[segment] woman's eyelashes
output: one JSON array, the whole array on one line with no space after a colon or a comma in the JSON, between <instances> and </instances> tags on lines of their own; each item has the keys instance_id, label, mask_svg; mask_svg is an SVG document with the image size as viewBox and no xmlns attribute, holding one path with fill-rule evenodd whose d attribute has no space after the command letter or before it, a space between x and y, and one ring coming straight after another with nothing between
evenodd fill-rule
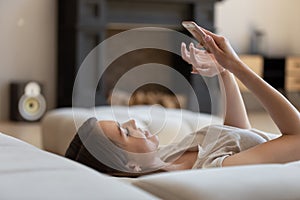
<instances>
[{"instance_id":1,"label":"woman's eyelashes","mask_svg":"<svg viewBox=\"0 0 300 200\"><path fill-rule=\"evenodd\" d=\"M125 128L120 125L120 123L118 123L118 128L120 129L121 133L125 134L126 136L130 136L130 132L128 128L126 126Z\"/></svg>"},{"instance_id":2,"label":"woman's eyelashes","mask_svg":"<svg viewBox=\"0 0 300 200\"><path fill-rule=\"evenodd\" d=\"M125 129L125 133L127 137L130 136L130 132L128 128L122 128Z\"/></svg>"}]
</instances>

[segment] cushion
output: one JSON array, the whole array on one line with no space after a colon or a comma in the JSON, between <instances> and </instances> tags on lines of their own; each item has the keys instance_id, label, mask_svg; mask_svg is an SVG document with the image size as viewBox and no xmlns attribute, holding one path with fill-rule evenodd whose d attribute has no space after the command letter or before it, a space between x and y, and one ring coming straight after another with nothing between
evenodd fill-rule
<instances>
[{"instance_id":1,"label":"cushion","mask_svg":"<svg viewBox=\"0 0 300 200\"><path fill-rule=\"evenodd\" d=\"M185 199L225 200L251 200L258 199L271 200L294 199L300 199L300 192L299 188L300 182L300 161L287 164L278 164L256 165L207 169L202 169L186 171L182 171L151 175L140 178L131 183L163 199L170 199L174 200Z\"/></svg>"}]
</instances>

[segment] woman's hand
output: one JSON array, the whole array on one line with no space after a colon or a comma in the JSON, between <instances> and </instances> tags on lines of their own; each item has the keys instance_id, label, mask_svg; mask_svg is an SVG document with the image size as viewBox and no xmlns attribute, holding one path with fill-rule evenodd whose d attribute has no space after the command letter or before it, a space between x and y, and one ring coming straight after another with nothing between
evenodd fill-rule
<instances>
[{"instance_id":1,"label":"woman's hand","mask_svg":"<svg viewBox=\"0 0 300 200\"><path fill-rule=\"evenodd\" d=\"M234 73L236 69L240 66L241 62L242 62L236 53L231 46L228 40L224 37L213 33L199 26L197 27L203 31L205 35L201 34L201 40L198 39L199 44L205 47L206 51L202 51L193 47L193 45L189 47L189 53L186 49L185 44L182 44L181 50L182 54L182 58L189 63L193 65L193 72L197 72L203 75L203 70L198 69L204 69L209 70L208 63L213 63L211 71L215 71L211 74L217 74L216 68L221 73L224 69L222 68L228 69L229 71ZM208 54L204 56L200 54Z\"/></svg>"},{"instance_id":2,"label":"woman's hand","mask_svg":"<svg viewBox=\"0 0 300 200\"><path fill-rule=\"evenodd\" d=\"M219 64L230 71L230 72L234 72L235 68L241 65L237 64L242 62L232 47L229 42L224 36L220 36L200 27L205 33L206 35L204 39L203 38L204 43L204 47L210 52L212 53Z\"/></svg>"},{"instance_id":3,"label":"woman's hand","mask_svg":"<svg viewBox=\"0 0 300 200\"><path fill-rule=\"evenodd\" d=\"M213 54L209 53L205 50L203 50L195 48L193 43L190 43L189 48L189 50L187 50L186 45L187 44L183 43L181 45L181 54L183 59L194 67L192 73L210 77L214 76L225 71L225 67L224 69L216 60Z\"/></svg>"}]
</instances>

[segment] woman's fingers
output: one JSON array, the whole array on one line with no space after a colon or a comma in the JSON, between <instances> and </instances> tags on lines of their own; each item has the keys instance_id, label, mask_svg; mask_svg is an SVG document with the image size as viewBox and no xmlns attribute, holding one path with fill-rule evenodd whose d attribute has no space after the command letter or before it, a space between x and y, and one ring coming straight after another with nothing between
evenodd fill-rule
<instances>
[{"instance_id":1,"label":"woman's fingers","mask_svg":"<svg viewBox=\"0 0 300 200\"><path fill-rule=\"evenodd\" d=\"M218 46L215 42L215 41L210 35L206 35L205 39L205 43L207 47L210 51L211 53L215 54L219 52L220 50Z\"/></svg>"},{"instance_id":2,"label":"woman's fingers","mask_svg":"<svg viewBox=\"0 0 300 200\"><path fill-rule=\"evenodd\" d=\"M190 54L187 50L186 45L183 41L181 44L181 55L183 59L184 60L189 63L190 63Z\"/></svg>"},{"instance_id":3,"label":"woman's fingers","mask_svg":"<svg viewBox=\"0 0 300 200\"><path fill-rule=\"evenodd\" d=\"M205 59L201 59L201 55L203 55L203 53L197 49L195 48L193 43L191 43L189 47L190 49L190 57L191 63L193 67L193 69L192 73L197 74L206 75L209 69L206 69L205 63Z\"/></svg>"},{"instance_id":4,"label":"woman's fingers","mask_svg":"<svg viewBox=\"0 0 300 200\"><path fill-rule=\"evenodd\" d=\"M200 50L196 48L195 47L193 43L191 43L190 42L188 50L185 43L181 43L181 50L182 58L187 62L192 65L192 72L190 73L197 74L198 74L211 77L219 73L218 66L218 65L211 56L213 56L211 53L211 55L204 50Z\"/></svg>"},{"instance_id":5,"label":"woman's fingers","mask_svg":"<svg viewBox=\"0 0 300 200\"><path fill-rule=\"evenodd\" d=\"M208 52L211 52L213 50L220 50L219 46L222 41L222 37L221 37L218 35L210 31L205 29L205 28L198 26L199 30L200 29L206 34L204 38L203 39L204 44L202 45L205 46L207 48Z\"/></svg>"},{"instance_id":6,"label":"woman's fingers","mask_svg":"<svg viewBox=\"0 0 300 200\"><path fill-rule=\"evenodd\" d=\"M198 68L201 67L205 67L204 62L205 64L208 58L207 53L207 52L203 50L200 50L196 48L195 47L193 43L191 43L189 47L190 51L190 60L194 67Z\"/></svg>"},{"instance_id":7,"label":"woman's fingers","mask_svg":"<svg viewBox=\"0 0 300 200\"><path fill-rule=\"evenodd\" d=\"M205 29L205 28L198 26L205 34L211 36L215 41L217 38L217 41L219 36L215 34L210 31ZM204 42L205 42L205 40L207 39L203 38Z\"/></svg>"},{"instance_id":8,"label":"woman's fingers","mask_svg":"<svg viewBox=\"0 0 300 200\"><path fill-rule=\"evenodd\" d=\"M181 45L181 53L183 60L184 60L190 64L192 64L190 56L191 55L189 51L187 50L186 45L186 44L182 42ZM192 65L192 72L190 73L196 74L198 73L195 67Z\"/></svg>"},{"instance_id":9,"label":"woman's fingers","mask_svg":"<svg viewBox=\"0 0 300 200\"><path fill-rule=\"evenodd\" d=\"M195 54L195 48L193 43L190 43L189 48L190 52L190 56L191 64L194 66L196 66L198 62L197 61Z\"/></svg>"}]
</instances>

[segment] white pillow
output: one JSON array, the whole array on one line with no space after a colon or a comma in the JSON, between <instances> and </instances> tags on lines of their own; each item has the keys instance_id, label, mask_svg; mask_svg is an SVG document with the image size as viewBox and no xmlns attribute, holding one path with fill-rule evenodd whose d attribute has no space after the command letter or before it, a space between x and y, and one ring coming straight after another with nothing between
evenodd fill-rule
<instances>
[{"instance_id":1,"label":"white pillow","mask_svg":"<svg viewBox=\"0 0 300 200\"><path fill-rule=\"evenodd\" d=\"M133 184L163 199L173 199L171 200L188 199L223 200L272 200L295 199L300 199L300 167L299 162L291 164L285 165L276 164L243 166L220 168L192 170L186 171L170 172L146 176L139 178L132 183Z\"/></svg>"},{"instance_id":2,"label":"white pillow","mask_svg":"<svg viewBox=\"0 0 300 200\"><path fill-rule=\"evenodd\" d=\"M138 188L112 178L71 160L46 152L17 139L11 137L0 133L0 190L0 199L22 199L26 200L39 199L47 200L60 199L67 199L78 200L87 199L91 200L110 199L142 199L157 200L157 197L143 191Z\"/></svg>"}]
</instances>

